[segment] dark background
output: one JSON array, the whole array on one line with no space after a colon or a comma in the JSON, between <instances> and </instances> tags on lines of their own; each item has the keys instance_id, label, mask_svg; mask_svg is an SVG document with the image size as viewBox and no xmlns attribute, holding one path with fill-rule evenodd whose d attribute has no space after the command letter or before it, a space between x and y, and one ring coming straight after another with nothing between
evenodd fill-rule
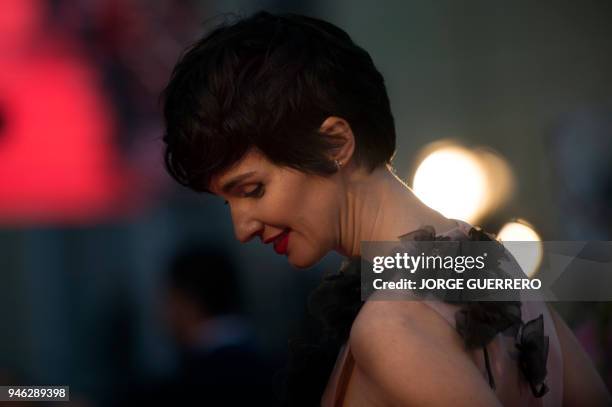
<instances>
[{"instance_id":1,"label":"dark background","mask_svg":"<svg viewBox=\"0 0 612 407\"><path fill-rule=\"evenodd\" d=\"M264 354L272 360L283 360L288 337L295 333L302 319L306 296L324 271L337 269L341 257L333 254L312 270L296 270L257 241L242 246L234 240L229 213L220 200L185 190L174 184L163 171L161 151L162 126L158 98L181 51L229 12L247 15L259 9L298 12L320 17L342 27L369 52L385 77L399 134L395 163L399 175L410 179L420 150L433 141L452 138L467 146L489 146L509 162L517 187L502 207L477 222L493 232L515 216L528 220L544 240L612 240L612 4L607 1L560 2L420 1L249 2L186 2L131 0L62 1L8 0L0 4L0 319L0 378L8 384L70 384L73 399L86 406L108 405L125 382L172 375L177 355L160 316L163 305L164 277L171 257L185 245L210 242L226 247L238 264L247 312ZM563 304L559 307L611 387L612 380L610 304Z\"/></svg>"}]
</instances>

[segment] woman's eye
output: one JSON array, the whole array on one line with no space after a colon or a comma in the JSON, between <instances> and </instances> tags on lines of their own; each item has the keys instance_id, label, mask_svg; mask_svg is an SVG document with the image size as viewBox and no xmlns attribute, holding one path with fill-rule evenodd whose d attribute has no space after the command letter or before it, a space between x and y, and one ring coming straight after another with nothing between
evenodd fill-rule
<instances>
[{"instance_id":1,"label":"woman's eye","mask_svg":"<svg viewBox=\"0 0 612 407\"><path fill-rule=\"evenodd\" d=\"M263 184L259 183L250 188L246 189L243 194L244 197L251 197L258 198L262 196L264 191Z\"/></svg>"}]
</instances>

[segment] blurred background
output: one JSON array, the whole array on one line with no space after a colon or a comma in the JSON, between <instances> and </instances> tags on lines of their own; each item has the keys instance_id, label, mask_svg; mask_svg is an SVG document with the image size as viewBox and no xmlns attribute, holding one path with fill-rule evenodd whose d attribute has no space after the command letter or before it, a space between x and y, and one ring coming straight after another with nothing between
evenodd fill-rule
<instances>
[{"instance_id":1,"label":"blurred background","mask_svg":"<svg viewBox=\"0 0 612 407\"><path fill-rule=\"evenodd\" d=\"M284 363L288 338L297 333L304 316L306 296L326 271L335 270L342 259L332 254L312 270L294 270L281 258L257 243L241 245L234 241L229 212L220 200L190 192L174 184L164 172L161 152L163 128L158 97L183 49L224 18L224 13L247 15L261 9L302 13L322 18L343 27L370 54L385 77L398 131L397 171L426 203L448 216L479 224L504 240L612 240L612 4L608 1L556 2L422 1L290 1L0 0L0 322L0 384L70 385L72 405L102 406L133 402L146 394L163 396L180 391L181 380L195 364L211 366L223 361L252 359L257 371L244 372L244 381L268 378ZM612 389L612 308L610 303L556 303ZM210 356L229 343L234 351L214 360ZM228 270L224 281L209 280L216 270ZM219 304L223 292L237 293L235 298ZM193 374L211 382L210 372L198 371ZM207 285L226 289L206 290Z\"/></svg>"}]
</instances>

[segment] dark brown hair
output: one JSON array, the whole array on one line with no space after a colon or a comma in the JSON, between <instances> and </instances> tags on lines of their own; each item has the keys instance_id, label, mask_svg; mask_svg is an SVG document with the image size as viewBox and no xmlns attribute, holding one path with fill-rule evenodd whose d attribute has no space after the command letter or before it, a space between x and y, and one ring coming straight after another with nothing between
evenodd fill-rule
<instances>
[{"instance_id":1,"label":"dark brown hair","mask_svg":"<svg viewBox=\"0 0 612 407\"><path fill-rule=\"evenodd\" d=\"M333 173L336 169L328 154L334 143L333 138L320 136L319 127L328 116L339 116L349 122L356 140L355 159L357 163L371 170L390 161L395 149L395 130L384 80L367 52L355 44L344 30L322 20L292 14L274 15L261 11L251 17L219 26L192 46L179 61L163 94L165 122L165 163L170 174L180 183L198 191L207 191L211 177L235 164L250 148L256 148L275 164L291 167L305 172L322 175Z\"/></svg>"}]
</instances>

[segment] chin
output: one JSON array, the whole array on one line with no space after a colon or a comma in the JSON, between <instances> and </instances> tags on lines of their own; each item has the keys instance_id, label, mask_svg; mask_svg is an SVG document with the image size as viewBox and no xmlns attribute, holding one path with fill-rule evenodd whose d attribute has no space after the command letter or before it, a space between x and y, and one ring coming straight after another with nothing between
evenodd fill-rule
<instances>
[{"instance_id":1,"label":"chin","mask_svg":"<svg viewBox=\"0 0 612 407\"><path fill-rule=\"evenodd\" d=\"M293 260L289 257L288 256L288 260L291 265L296 268L301 269L305 269L310 267L313 266L316 262L307 261L299 260Z\"/></svg>"},{"instance_id":2,"label":"chin","mask_svg":"<svg viewBox=\"0 0 612 407\"><path fill-rule=\"evenodd\" d=\"M292 256L291 253L288 253L287 258L289 263L294 267L300 269L304 269L309 268L315 265L321 260L322 256L303 256L298 255Z\"/></svg>"}]
</instances>

